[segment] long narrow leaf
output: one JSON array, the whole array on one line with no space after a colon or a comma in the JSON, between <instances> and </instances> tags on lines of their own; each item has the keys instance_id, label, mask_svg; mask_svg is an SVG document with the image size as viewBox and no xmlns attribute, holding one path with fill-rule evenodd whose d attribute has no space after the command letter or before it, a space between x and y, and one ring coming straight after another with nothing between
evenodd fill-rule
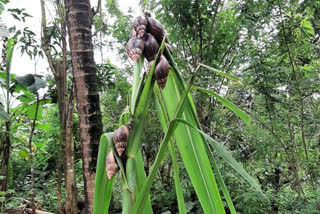
<instances>
[{"instance_id":1,"label":"long narrow leaf","mask_svg":"<svg viewBox=\"0 0 320 214\"><path fill-rule=\"evenodd\" d=\"M153 74L155 67L155 60L150 71L149 75L146 79L145 84L140 95L135 97L135 101L133 103L137 103L136 108L131 102L131 112L134 112L134 122L133 127L128 140L128 146L126 152L127 156L128 156L126 173L129 186L134 187L134 196L127 192L124 192L123 214L131 213L132 208L135 198L134 198L140 191L141 185L138 184L144 182L145 178L143 163L137 159L141 143L141 137L143 133L144 124L147 113L146 109L147 110L150 105L152 99L153 91L152 89L155 81ZM151 203L148 194L146 197L147 203L143 206L147 208L140 213L152 213ZM156 57L156 59L164 46L164 40L163 40ZM142 67L138 67L139 71L140 74L142 71ZM133 88L133 93L138 90L136 88ZM139 76L135 75L134 78L139 78ZM139 86L133 85L133 87L137 87ZM138 80L134 80L135 83ZM137 175L138 177L140 180L137 179ZM139 100L137 104L138 97Z\"/></svg>"},{"instance_id":2,"label":"long narrow leaf","mask_svg":"<svg viewBox=\"0 0 320 214\"><path fill-rule=\"evenodd\" d=\"M223 98L217 94L211 91L198 87L194 86L193 89L196 89L206 93L210 95L215 97L218 100L225 106L235 113L238 116L247 124L249 125L250 123L250 118L248 114L247 114L242 110L234 104L231 102Z\"/></svg>"},{"instance_id":3,"label":"long narrow leaf","mask_svg":"<svg viewBox=\"0 0 320 214\"><path fill-rule=\"evenodd\" d=\"M5 111L1 105L0 108L0 119L1 119L7 122L8 120L9 122L9 116Z\"/></svg>"},{"instance_id":4,"label":"long narrow leaf","mask_svg":"<svg viewBox=\"0 0 320 214\"><path fill-rule=\"evenodd\" d=\"M234 76L223 72L211 67L200 63L200 66L204 67L214 72L215 73L227 78L228 79L229 79L236 82L240 83L241 81L240 79Z\"/></svg>"},{"instance_id":5,"label":"long narrow leaf","mask_svg":"<svg viewBox=\"0 0 320 214\"><path fill-rule=\"evenodd\" d=\"M171 137L169 144L169 151L172 158L172 160L174 168L174 180L177 199L179 212L180 214L184 214L186 213L186 209L182 191L180 182L179 173L179 169L175 152L175 150L172 138ZM159 87L154 87L155 94L154 101L154 102L156 106L159 118L161 125L164 131L168 129L169 121L165 107L165 106L162 100Z\"/></svg>"},{"instance_id":6,"label":"long narrow leaf","mask_svg":"<svg viewBox=\"0 0 320 214\"><path fill-rule=\"evenodd\" d=\"M205 138L215 150L218 155L227 163L233 168L244 178L266 198L267 198L263 193L260 188L258 184L256 182L243 168L232 156L224 147L214 140L208 135L201 130L197 128L188 122L184 120L180 119L175 119L178 121L198 131L201 135L205 137Z\"/></svg>"},{"instance_id":7,"label":"long narrow leaf","mask_svg":"<svg viewBox=\"0 0 320 214\"><path fill-rule=\"evenodd\" d=\"M141 76L143 65L144 59L142 55L139 60L135 65L134 70L134 75L132 88L131 105L131 113L133 116L136 105L137 99L138 101L138 96L143 84L143 78L141 78Z\"/></svg>"},{"instance_id":8,"label":"long narrow leaf","mask_svg":"<svg viewBox=\"0 0 320 214\"><path fill-rule=\"evenodd\" d=\"M220 188L221 188L228 205L231 212L231 214L236 214L236 210L235 209L229 193L227 188L224 182L218 167L214 158L212 154L212 152L209 156L213 166L215 173L216 176L219 184L220 184Z\"/></svg>"},{"instance_id":9,"label":"long narrow leaf","mask_svg":"<svg viewBox=\"0 0 320 214\"><path fill-rule=\"evenodd\" d=\"M171 123L170 124L166 132L163 140L161 144L155 160L153 166L152 166L148 177L139 194L132 212L132 214L136 214L141 213L143 209L143 205L146 199L146 195L148 195L152 185L152 183L156 175L156 173L165 155L165 154L169 141L173 134L177 126L175 121ZM185 91L183 95L182 95L175 113L175 117L179 117L182 115L185 102L187 96L191 88L194 79L194 75L190 81L188 86Z\"/></svg>"},{"instance_id":10,"label":"long narrow leaf","mask_svg":"<svg viewBox=\"0 0 320 214\"><path fill-rule=\"evenodd\" d=\"M110 181L107 177L106 170L105 172L106 166L106 157L110 149L113 133L102 134L100 141L97 163L97 168L95 182L94 203L94 205L93 210L94 214L107 214L108 212L109 207L111 199L112 190L112 186L114 179L114 178L110 179Z\"/></svg>"},{"instance_id":11,"label":"long narrow leaf","mask_svg":"<svg viewBox=\"0 0 320 214\"><path fill-rule=\"evenodd\" d=\"M206 150L204 138L196 131L188 127L179 125L175 132L175 136L176 142L184 164L199 199L202 207L205 213L224 213L224 211L220 196ZM178 68L169 51L165 48L165 53L173 70L170 71L166 87L162 92L165 105L170 119L174 119L174 114L177 105L177 101L185 89L186 84L181 76ZM196 126L200 126L191 94L188 95L187 103L184 114L183 113L182 118L190 122Z\"/></svg>"}]
</instances>

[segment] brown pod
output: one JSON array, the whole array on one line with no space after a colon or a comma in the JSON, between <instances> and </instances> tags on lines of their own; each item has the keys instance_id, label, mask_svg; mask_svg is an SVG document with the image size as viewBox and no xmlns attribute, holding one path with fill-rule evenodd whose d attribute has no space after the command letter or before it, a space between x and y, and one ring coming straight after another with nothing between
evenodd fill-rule
<instances>
[{"instance_id":1,"label":"brown pod","mask_svg":"<svg viewBox=\"0 0 320 214\"><path fill-rule=\"evenodd\" d=\"M147 32L152 34L158 42L160 45L164 36L164 28L160 23L160 22L155 19L148 17L150 18L146 18L148 19Z\"/></svg>"},{"instance_id":2,"label":"brown pod","mask_svg":"<svg viewBox=\"0 0 320 214\"><path fill-rule=\"evenodd\" d=\"M126 126L122 125L119 129L117 129L114 133L113 139L116 150L119 156L121 156L125 150L127 145L127 143L129 136L129 130Z\"/></svg>"},{"instance_id":3,"label":"brown pod","mask_svg":"<svg viewBox=\"0 0 320 214\"><path fill-rule=\"evenodd\" d=\"M126 50L129 57L135 62L137 62L139 60L140 56L144 49L144 42L141 38L137 38L133 37L128 42L126 46Z\"/></svg>"},{"instance_id":4,"label":"brown pod","mask_svg":"<svg viewBox=\"0 0 320 214\"><path fill-rule=\"evenodd\" d=\"M119 168L115 160L114 155L112 149L108 154L106 160L106 170L108 179L110 179L118 172Z\"/></svg>"},{"instance_id":5,"label":"brown pod","mask_svg":"<svg viewBox=\"0 0 320 214\"><path fill-rule=\"evenodd\" d=\"M136 18L133 23L133 26L136 32L139 37L143 37L146 31L147 26L148 22L146 18L143 16L140 16L136 17Z\"/></svg>"},{"instance_id":6,"label":"brown pod","mask_svg":"<svg viewBox=\"0 0 320 214\"><path fill-rule=\"evenodd\" d=\"M147 33L144 38L145 42L144 41L145 48L144 46L143 54L147 60L149 62L155 59L155 57L159 49L159 45L156 39L149 33Z\"/></svg>"},{"instance_id":7,"label":"brown pod","mask_svg":"<svg viewBox=\"0 0 320 214\"><path fill-rule=\"evenodd\" d=\"M158 84L161 89L165 89L164 88L166 84L169 71L169 65L167 59L162 55L161 55L159 63L156 65L155 72L155 78Z\"/></svg>"}]
</instances>

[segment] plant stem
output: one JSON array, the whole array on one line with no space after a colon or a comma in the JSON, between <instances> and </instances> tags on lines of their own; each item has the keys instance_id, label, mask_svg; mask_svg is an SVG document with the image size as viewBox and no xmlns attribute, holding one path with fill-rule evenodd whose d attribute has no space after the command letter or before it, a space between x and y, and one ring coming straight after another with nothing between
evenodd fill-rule
<instances>
[{"instance_id":1,"label":"plant stem","mask_svg":"<svg viewBox=\"0 0 320 214\"><path fill-rule=\"evenodd\" d=\"M35 128L38 113L39 103L39 97L38 92L36 95L37 97L35 113L34 119L31 127L31 131L29 139L29 156L31 172L31 198L32 214L35 214L35 210L34 195L34 176L33 163L32 146L32 140Z\"/></svg>"}]
</instances>

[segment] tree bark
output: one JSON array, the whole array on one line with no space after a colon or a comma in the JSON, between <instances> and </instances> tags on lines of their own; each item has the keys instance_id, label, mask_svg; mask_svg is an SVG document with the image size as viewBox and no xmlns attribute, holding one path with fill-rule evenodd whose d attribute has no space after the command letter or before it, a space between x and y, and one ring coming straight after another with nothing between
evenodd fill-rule
<instances>
[{"instance_id":1,"label":"tree bark","mask_svg":"<svg viewBox=\"0 0 320 214\"><path fill-rule=\"evenodd\" d=\"M9 159L10 149L11 145L9 133L10 131L10 122L6 122L6 130L5 137L4 139L0 139L2 141L0 147L1 151L0 149L0 176L4 176L4 178L2 179L0 179L0 192L6 192L8 188L8 177Z\"/></svg>"},{"instance_id":2,"label":"tree bark","mask_svg":"<svg viewBox=\"0 0 320 214\"><path fill-rule=\"evenodd\" d=\"M38 113L39 105L39 101L40 103L38 92L36 95L37 99L36 102L36 106L34 118L31 126L31 130L29 138L29 160L30 164L31 180L31 200L32 214L35 214L35 210L34 193L34 182L35 184L34 177L33 159L32 141L33 136L34 134L36 123Z\"/></svg>"},{"instance_id":3,"label":"tree bark","mask_svg":"<svg viewBox=\"0 0 320 214\"><path fill-rule=\"evenodd\" d=\"M42 13L42 32L43 30L42 45L45 53L48 59L50 67L54 76L56 82L58 95L59 114L60 124L60 146L64 154L63 163L64 161L64 171L66 195L65 198L65 211L69 214L76 214L78 211L77 202L78 204L78 192L76 182L74 164L74 157L73 126L73 117L74 99L73 90L71 88L69 100L68 99L67 76L67 68L66 64L67 60L66 53L67 53L66 36L66 21L65 17L64 6L60 0L56 0L57 11L60 21L60 33L62 40L62 61L55 60L52 56L49 47L49 42L47 38L46 27L46 19L44 1L40 0ZM60 199L61 201L61 172L60 165L57 166L58 176L58 196L60 195ZM62 214L64 211L59 200L59 212Z\"/></svg>"},{"instance_id":4,"label":"tree bark","mask_svg":"<svg viewBox=\"0 0 320 214\"><path fill-rule=\"evenodd\" d=\"M0 176L4 176L4 178L0 180L0 192L6 192L8 188L8 176L9 162L10 152L11 142L9 132L10 134L10 129L11 125L9 120L8 122L5 122L5 128L6 126L5 132L4 139L0 138ZM10 73L7 69L6 73L7 77L6 78L7 91L6 98L6 110L8 114L10 114L9 107L10 102L9 101L9 97L10 77ZM3 45L2 54L2 58L3 62L2 63L2 67L6 67L7 61L6 55L6 51L8 47L8 39L6 36L3 40ZM2 206L1 201L0 203L0 209Z\"/></svg>"},{"instance_id":5,"label":"tree bark","mask_svg":"<svg viewBox=\"0 0 320 214\"><path fill-rule=\"evenodd\" d=\"M92 13L89 0L65 0L65 4L68 30L71 53L77 104L80 126L80 133L81 149L83 164L84 185L85 191L85 213L93 213L93 205L94 187L96 166L98 149L100 137L102 133L102 125L99 95L97 90L96 69L93 54L92 34L91 30L92 20Z\"/></svg>"}]
</instances>

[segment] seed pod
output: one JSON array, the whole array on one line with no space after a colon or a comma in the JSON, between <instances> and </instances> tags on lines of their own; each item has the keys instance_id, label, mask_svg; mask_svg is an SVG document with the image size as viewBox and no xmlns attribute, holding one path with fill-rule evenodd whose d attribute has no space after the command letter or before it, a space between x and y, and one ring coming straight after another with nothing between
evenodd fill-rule
<instances>
[{"instance_id":1,"label":"seed pod","mask_svg":"<svg viewBox=\"0 0 320 214\"><path fill-rule=\"evenodd\" d=\"M117 129L114 133L113 139L116 150L119 156L121 156L125 150L126 148L129 135L129 130L126 126L122 125L119 129Z\"/></svg>"},{"instance_id":2,"label":"seed pod","mask_svg":"<svg viewBox=\"0 0 320 214\"><path fill-rule=\"evenodd\" d=\"M137 34L134 28L130 33L129 35L129 39L137 37Z\"/></svg>"},{"instance_id":3,"label":"seed pod","mask_svg":"<svg viewBox=\"0 0 320 214\"><path fill-rule=\"evenodd\" d=\"M159 63L156 65L155 72L155 79L156 79L158 84L161 89L165 89L164 88L166 84L167 79L169 71L169 65L167 59L162 55L161 55Z\"/></svg>"},{"instance_id":4,"label":"seed pod","mask_svg":"<svg viewBox=\"0 0 320 214\"><path fill-rule=\"evenodd\" d=\"M108 154L106 160L106 170L108 179L110 179L118 172L119 168L115 160L114 155L112 149Z\"/></svg>"},{"instance_id":5,"label":"seed pod","mask_svg":"<svg viewBox=\"0 0 320 214\"><path fill-rule=\"evenodd\" d=\"M139 37L143 37L146 31L146 28L148 23L147 19L143 16L138 16L134 21L133 26L136 32Z\"/></svg>"},{"instance_id":6,"label":"seed pod","mask_svg":"<svg viewBox=\"0 0 320 214\"><path fill-rule=\"evenodd\" d=\"M156 39L149 33L148 32L145 36L145 40L144 45L145 45L143 53L148 62L153 61L159 49L159 45Z\"/></svg>"},{"instance_id":7,"label":"seed pod","mask_svg":"<svg viewBox=\"0 0 320 214\"><path fill-rule=\"evenodd\" d=\"M164 34L164 28L160 23L160 22L155 19L149 17L148 19L147 17L148 23L147 28L147 32L152 34L158 42L160 44L161 44Z\"/></svg>"},{"instance_id":8,"label":"seed pod","mask_svg":"<svg viewBox=\"0 0 320 214\"><path fill-rule=\"evenodd\" d=\"M132 37L128 42L126 46L126 50L128 55L135 63L139 60L140 56L143 51L144 47L144 41L140 38L136 38Z\"/></svg>"}]
</instances>

